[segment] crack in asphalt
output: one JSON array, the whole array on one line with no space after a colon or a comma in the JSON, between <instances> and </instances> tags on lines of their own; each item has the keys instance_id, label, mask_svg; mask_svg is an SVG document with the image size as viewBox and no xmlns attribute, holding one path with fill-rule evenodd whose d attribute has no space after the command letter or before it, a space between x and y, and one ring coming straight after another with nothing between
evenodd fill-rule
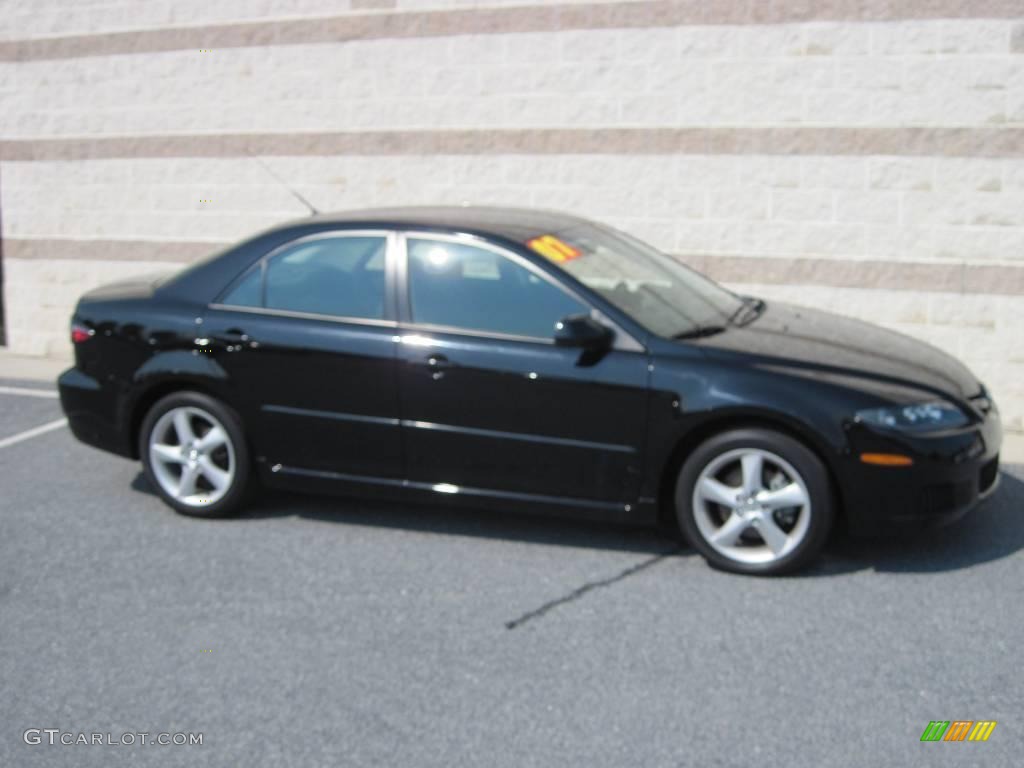
<instances>
[{"instance_id":1,"label":"crack in asphalt","mask_svg":"<svg viewBox=\"0 0 1024 768\"><path fill-rule=\"evenodd\" d=\"M652 556L629 567L608 578L587 582L581 586L565 595L547 602L535 609L527 612L516 618L505 623L506 629L513 630L534 619L539 618L557 607L577 600L587 593L595 589L610 586L653 566L673 555L680 553L684 547L678 547L671 550Z\"/></svg>"}]
</instances>

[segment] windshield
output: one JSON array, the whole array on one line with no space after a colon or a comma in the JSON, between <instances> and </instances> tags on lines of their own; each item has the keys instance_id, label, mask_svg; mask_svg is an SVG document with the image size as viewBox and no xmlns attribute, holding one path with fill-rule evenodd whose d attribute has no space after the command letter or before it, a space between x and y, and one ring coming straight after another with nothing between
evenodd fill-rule
<instances>
[{"instance_id":1,"label":"windshield","mask_svg":"<svg viewBox=\"0 0 1024 768\"><path fill-rule=\"evenodd\" d=\"M741 298L648 245L626 234L594 225L582 224L531 241L530 246L654 333L668 338L685 336L724 326L745 304Z\"/></svg>"}]
</instances>

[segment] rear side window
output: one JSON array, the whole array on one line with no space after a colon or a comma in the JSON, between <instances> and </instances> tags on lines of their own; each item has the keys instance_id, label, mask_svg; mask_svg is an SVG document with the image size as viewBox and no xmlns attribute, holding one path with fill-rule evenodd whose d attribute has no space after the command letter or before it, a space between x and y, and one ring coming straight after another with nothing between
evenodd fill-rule
<instances>
[{"instance_id":1,"label":"rear side window","mask_svg":"<svg viewBox=\"0 0 1024 768\"><path fill-rule=\"evenodd\" d=\"M302 241L284 249L269 259L263 269L254 268L222 299L224 305L255 307L334 316L383 320L385 313L385 258L387 243L385 236L343 236Z\"/></svg>"},{"instance_id":2,"label":"rear side window","mask_svg":"<svg viewBox=\"0 0 1024 768\"><path fill-rule=\"evenodd\" d=\"M262 266L258 265L248 272L224 298L221 303L232 306L257 307L262 306Z\"/></svg>"},{"instance_id":3,"label":"rear side window","mask_svg":"<svg viewBox=\"0 0 1024 768\"><path fill-rule=\"evenodd\" d=\"M556 322L569 315L589 312L589 308L534 272L500 253L468 244L437 240L411 238L407 240L410 302L413 321L419 323L550 340L553 336Z\"/></svg>"}]
</instances>

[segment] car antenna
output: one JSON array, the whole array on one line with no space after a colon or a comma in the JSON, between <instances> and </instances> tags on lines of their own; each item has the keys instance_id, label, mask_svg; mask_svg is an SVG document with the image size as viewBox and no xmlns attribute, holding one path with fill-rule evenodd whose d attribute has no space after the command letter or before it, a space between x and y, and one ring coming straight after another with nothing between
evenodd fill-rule
<instances>
[{"instance_id":1,"label":"car antenna","mask_svg":"<svg viewBox=\"0 0 1024 768\"><path fill-rule=\"evenodd\" d=\"M260 156L250 153L251 157L266 170L266 172L288 191L306 207L310 210L312 216L320 213L309 201L274 172L270 167Z\"/></svg>"}]
</instances>

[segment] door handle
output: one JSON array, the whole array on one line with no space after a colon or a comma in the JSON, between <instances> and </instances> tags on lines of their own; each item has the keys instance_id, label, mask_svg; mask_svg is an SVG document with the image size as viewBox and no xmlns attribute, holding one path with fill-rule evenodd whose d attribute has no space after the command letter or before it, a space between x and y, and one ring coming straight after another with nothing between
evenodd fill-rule
<instances>
[{"instance_id":1,"label":"door handle","mask_svg":"<svg viewBox=\"0 0 1024 768\"><path fill-rule=\"evenodd\" d=\"M434 353L428 356L426 360L427 367L431 372L433 380L441 380L444 376L444 371L454 366L445 355Z\"/></svg>"},{"instance_id":2,"label":"door handle","mask_svg":"<svg viewBox=\"0 0 1024 768\"><path fill-rule=\"evenodd\" d=\"M441 354L431 354L427 359L427 365L433 369L442 369L450 367L452 365L446 356Z\"/></svg>"},{"instance_id":3,"label":"door handle","mask_svg":"<svg viewBox=\"0 0 1024 768\"><path fill-rule=\"evenodd\" d=\"M235 351L240 350L245 346L254 347L258 347L258 342L254 341L250 336L241 329L236 327L232 327L224 330L219 336L218 340L225 344L227 351Z\"/></svg>"}]
</instances>

